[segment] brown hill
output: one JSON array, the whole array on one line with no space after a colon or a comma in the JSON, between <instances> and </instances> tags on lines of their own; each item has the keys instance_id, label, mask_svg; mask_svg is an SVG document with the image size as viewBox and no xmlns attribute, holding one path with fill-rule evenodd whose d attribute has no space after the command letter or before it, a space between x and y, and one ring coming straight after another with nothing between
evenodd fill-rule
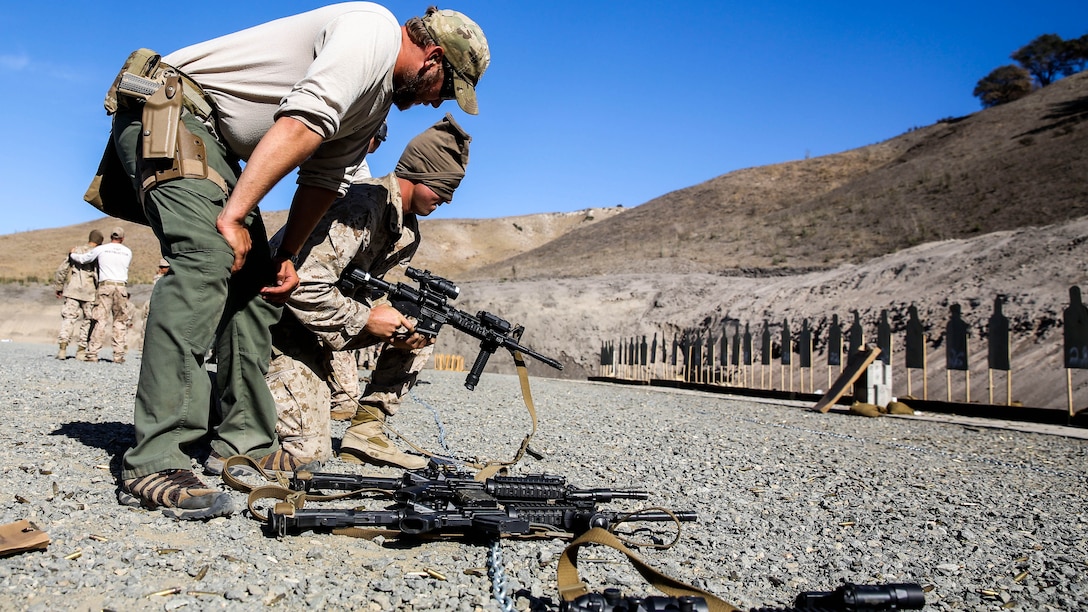
<instances>
[{"instance_id":1,"label":"brown hill","mask_svg":"<svg viewBox=\"0 0 1088 612\"><path fill-rule=\"evenodd\" d=\"M587 209L568 213L547 213L495 219L426 219L421 222L421 229L424 239L413 261L413 266L429 269L436 274L457 280L470 276L471 271L495 262L502 261L544 245L572 231L612 219L624 211L623 207Z\"/></svg>"},{"instance_id":2,"label":"brown hill","mask_svg":"<svg viewBox=\"0 0 1088 612\"><path fill-rule=\"evenodd\" d=\"M421 222L425 240L416 256L416 265L429 268L437 274L456 279L462 278L469 270L534 249L568 232L612 217L624 211L622 207L588 209L566 213L551 213L493 219L426 219ZM126 230L125 244L131 248L134 255L129 277L133 284L150 283L160 257L158 242L149 228L133 223L106 217L97 220L64 227L16 233L3 236L0 242L0 283L49 283L57 266L62 263L71 247L85 242L91 230L98 229L108 236L111 228L120 225ZM287 211L272 211L262 214L271 233L277 230L286 222Z\"/></svg>"},{"instance_id":3,"label":"brown hill","mask_svg":"<svg viewBox=\"0 0 1088 612\"><path fill-rule=\"evenodd\" d=\"M526 278L645 272L678 273L691 272L769 274L829 268L845 262L857 263L921 243L1059 222L1088 214L1088 132L1083 123L1088 117L1088 71L1060 80L1016 102L918 129L878 144L823 157L737 171L658 197L614 219L572 232L535 250L477 271L476 278Z\"/></svg>"}]
</instances>

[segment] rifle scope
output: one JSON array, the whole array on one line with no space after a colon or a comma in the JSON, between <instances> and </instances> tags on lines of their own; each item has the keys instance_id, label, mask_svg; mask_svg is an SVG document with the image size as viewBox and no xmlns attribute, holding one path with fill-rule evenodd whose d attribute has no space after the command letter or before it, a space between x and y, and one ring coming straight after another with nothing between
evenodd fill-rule
<instances>
[{"instance_id":1,"label":"rifle scope","mask_svg":"<svg viewBox=\"0 0 1088 612\"><path fill-rule=\"evenodd\" d=\"M459 295L459 287L447 279L431 274L430 271L420 271L418 268L408 267L406 271L406 276L411 279L417 281L421 290L437 293L451 300L455 300Z\"/></svg>"}]
</instances>

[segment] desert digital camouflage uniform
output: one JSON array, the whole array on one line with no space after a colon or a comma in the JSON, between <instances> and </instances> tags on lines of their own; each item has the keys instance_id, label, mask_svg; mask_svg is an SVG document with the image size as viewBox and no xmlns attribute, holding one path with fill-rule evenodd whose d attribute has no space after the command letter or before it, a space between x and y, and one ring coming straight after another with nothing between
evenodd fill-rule
<instances>
[{"instance_id":1,"label":"desert digital camouflage uniform","mask_svg":"<svg viewBox=\"0 0 1088 612\"><path fill-rule=\"evenodd\" d=\"M282 447L295 456L325 460L332 456L330 429L330 401L331 353L370 346L381 341L363 330L370 310L376 303L362 288L355 296L345 295L336 284L344 270L352 264L378 277L412 258L419 244L418 223L414 214L404 214L397 177L392 174L352 186L345 197L337 201L323 218L300 253L298 269L300 284L288 301L281 321L272 327L273 355L266 378L276 403L278 415L277 431ZM401 397L409 390L433 349L433 345L414 351L386 346L367 386L360 400L387 415L395 414ZM270 241L277 246L283 232Z\"/></svg>"},{"instance_id":2,"label":"desert digital camouflage uniform","mask_svg":"<svg viewBox=\"0 0 1088 612\"><path fill-rule=\"evenodd\" d=\"M99 352L105 344L106 331L110 326L106 324L112 319L111 344L114 363L123 363L127 348L127 334L133 310L129 302L129 295L127 287L118 281L106 281L100 283L97 302L92 310L95 323L88 344L88 360L96 360Z\"/></svg>"},{"instance_id":3,"label":"desert digital camouflage uniform","mask_svg":"<svg viewBox=\"0 0 1088 612\"><path fill-rule=\"evenodd\" d=\"M85 351L91 330L92 312L97 296L97 264L93 262L85 263L77 263L66 257L64 262L56 269L53 287L64 299L61 314L62 319L57 340L59 346L64 350L74 337L79 351ZM74 248L77 253L87 253L93 248L89 243Z\"/></svg>"},{"instance_id":4,"label":"desert digital camouflage uniform","mask_svg":"<svg viewBox=\"0 0 1088 612\"><path fill-rule=\"evenodd\" d=\"M358 371L357 351L330 351L330 375L327 382L330 389L331 418L338 420L347 420L354 416L361 393L360 381Z\"/></svg>"},{"instance_id":5,"label":"desert digital camouflage uniform","mask_svg":"<svg viewBox=\"0 0 1088 612\"><path fill-rule=\"evenodd\" d=\"M164 258L160 258L157 267L156 273L153 277L151 285L152 291L159 280L169 272L170 268L169 262ZM141 316L144 322L145 321L150 311L150 299L142 305Z\"/></svg>"}]
</instances>

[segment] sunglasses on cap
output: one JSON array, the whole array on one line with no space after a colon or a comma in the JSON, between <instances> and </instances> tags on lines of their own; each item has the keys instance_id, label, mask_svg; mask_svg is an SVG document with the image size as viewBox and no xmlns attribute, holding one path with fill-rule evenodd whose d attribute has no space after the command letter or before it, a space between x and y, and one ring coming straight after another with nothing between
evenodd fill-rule
<instances>
[{"instance_id":1,"label":"sunglasses on cap","mask_svg":"<svg viewBox=\"0 0 1088 612\"><path fill-rule=\"evenodd\" d=\"M442 63L444 74L444 80L439 94L441 100L451 100L456 99L456 94L454 82L454 70L449 62L443 57Z\"/></svg>"}]
</instances>

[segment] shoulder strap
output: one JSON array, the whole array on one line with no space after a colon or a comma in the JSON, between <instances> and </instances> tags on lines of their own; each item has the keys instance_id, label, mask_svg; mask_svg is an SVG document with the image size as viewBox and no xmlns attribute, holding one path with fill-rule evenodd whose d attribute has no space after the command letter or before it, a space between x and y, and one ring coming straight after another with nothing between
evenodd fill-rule
<instances>
[{"instance_id":1,"label":"shoulder strap","mask_svg":"<svg viewBox=\"0 0 1088 612\"><path fill-rule=\"evenodd\" d=\"M739 609L708 592L666 576L649 565L635 554L610 532L600 527L595 527L586 532L568 545L564 550L558 562L557 586L562 600L570 602L590 591L580 579L576 568L578 550L583 546L589 544L608 546L626 555L636 569L648 582L661 591L674 597L689 596L704 597L711 612L739 612Z\"/></svg>"}]
</instances>

